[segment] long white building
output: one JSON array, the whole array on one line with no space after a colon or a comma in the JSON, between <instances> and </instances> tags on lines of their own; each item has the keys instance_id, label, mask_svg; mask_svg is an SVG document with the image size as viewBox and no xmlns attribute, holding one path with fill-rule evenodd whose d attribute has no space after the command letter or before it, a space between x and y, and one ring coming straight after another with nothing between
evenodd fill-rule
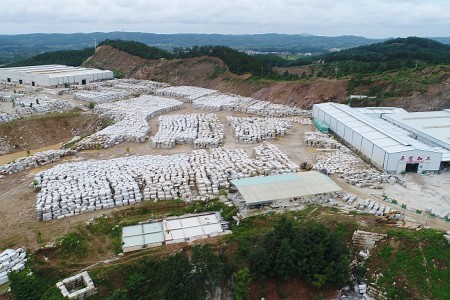
<instances>
[{"instance_id":1,"label":"long white building","mask_svg":"<svg viewBox=\"0 0 450 300\"><path fill-rule=\"evenodd\" d=\"M346 105L334 103L322 103L313 106L313 117L321 121L327 125L331 131L343 140L351 148L360 154L364 158L370 161L373 165L390 173L400 173L404 171L418 172L427 171L438 171L442 161L446 159L447 153L444 149L431 146L415 139L410 132L380 118L375 118L365 114L360 110L352 108ZM394 117L397 113L390 113L382 116Z\"/></svg>"},{"instance_id":2,"label":"long white building","mask_svg":"<svg viewBox=\"0 0 450 300\"><path fill-rule=\"evenodd\" d=\"M0 68L0 80L6 82L10 83L25 84L33 86L54 87L64 86L66 84L70 84L83 85L92 82L113 79L114 76L112 71L80 67L74 67L62 65L40 65L38 66L17 67L11 68Z\"/></svg>"}]
</instances>

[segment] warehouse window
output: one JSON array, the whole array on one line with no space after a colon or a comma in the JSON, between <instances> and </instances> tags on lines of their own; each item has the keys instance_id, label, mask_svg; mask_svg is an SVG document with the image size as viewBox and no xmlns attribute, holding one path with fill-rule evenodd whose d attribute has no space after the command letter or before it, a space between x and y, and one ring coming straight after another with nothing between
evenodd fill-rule
<instances>
[{"instance_id":1,"label":"warehouse window","mask_svg":"<svg viewBox=\"0 0 450 300\"><path fill-rule=\"evenodd\" d=\"M412 172L417 173L419 165L419 163L408 163L407 162L405 171L408 172Z\"/></svg>"}]
</instances>

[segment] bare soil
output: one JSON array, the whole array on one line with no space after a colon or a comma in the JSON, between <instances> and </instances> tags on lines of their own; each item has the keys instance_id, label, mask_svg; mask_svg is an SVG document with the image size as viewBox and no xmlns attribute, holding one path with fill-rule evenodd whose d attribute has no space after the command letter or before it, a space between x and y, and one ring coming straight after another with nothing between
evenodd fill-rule
<instances>
[{"instance_id":1,"label":"bare soil","mask_svg":"<svg viewBox=\"0 0 450 300\"><path fill-rule=\"evenodd\" d=\"M239 76L230 72L223 61L214 57L200 57L170 60L147 60L131 55L108 46L100 46L93 57L86 62L85 66L104 68L121 71L129 77L166 82L173 85L190 85L216 89L222 92L228 92L282 104L294 105L304 108L311 108L314 103L318 103L331 101L338 102L344 102L347 98L346 88L347 80L335 80L325 79L283 82L252 80L246 75Z\"/></svg>"},{"instance_id":2,"label":"bare soil","mask_svg":"<svg viewBox=\"0 0 450 300\"><path fill-rule=\"evenodd\" d=\"M254 300L258 300L263 298L267 300L279 300L284 299L288 300L307 299L334 299L337 295L337 289L330 287L317 290L306 284L300 278L295 278L287 282L281 282L275 279L270 279L262 281L252 281L250 288L250 299Z\"/></svg>"},{"instance_id":3,"label":"bare soil","mask_svg":"<svg viewBox=\"0 0 450 300\"><path fill-rule=\"evenodd\" d=\"M0 123L0 136L7 145L5 148L10 149L0 154L1 155L13 152L30 150L50 146L56 144L70 141L75 136L84 136L94 132L101 122L98 115L87 112L68 112L64 113L59 113L34 116L5 123Z\"/></svg>"}]
</instances>

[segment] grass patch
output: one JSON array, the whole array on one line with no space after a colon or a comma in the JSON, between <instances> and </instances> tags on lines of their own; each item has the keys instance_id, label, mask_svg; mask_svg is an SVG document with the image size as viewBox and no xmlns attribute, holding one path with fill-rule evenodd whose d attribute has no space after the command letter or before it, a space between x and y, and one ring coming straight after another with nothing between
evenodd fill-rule
<instances>
[{"instance_id":1,"label":"grass patch","mask_svg":"<svg viewBox=\"0 0 450 300\"><path fill-rule=\"evenodd\" d=\"M443 232L430 229L425 229L418 231L396 229L388 230L389 242L382 245L374 249L376 259L370 259L370 269L378 270L383 276L379 277L377 284L386 290L388 298L393 299L449 299L450 293L450 285L448 284L450 276L450 252L449 245L443 237Z\"/></svg>"},{"instance_id":2,"label":"grass patch","mask_svg":"<svg viewBox=\"0 0 450 300\"><path fill-rule=\"evenodd\" d=\"M223 67L217 66L216 66L214 70L209 77L210 80L212 80L216 78L221 74L225 73L227 69Z\"/></svg>"},{"instance_id":3,"label":"grass patch","mask_svg":"<svg viewBox=\"0 0 450 300\"><path fill-rule=\"evenodd\" d=\"M79 258L83 258L87 256L88 252L88 245L86 237L77 232L71 232L62 237L62 238L59 242L59 252L62 257L75 259Z\"/></svg>"}]
</instances>

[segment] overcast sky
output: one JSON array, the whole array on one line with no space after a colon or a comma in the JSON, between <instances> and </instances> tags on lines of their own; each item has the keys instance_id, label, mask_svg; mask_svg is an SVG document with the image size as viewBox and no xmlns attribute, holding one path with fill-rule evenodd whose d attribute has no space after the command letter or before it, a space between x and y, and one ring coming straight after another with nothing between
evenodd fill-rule
<instances>
[{"instance_id":1,"label":"overcast sky","mask_svg":"<svg viewBox=\"0 0 450 300\"><path fill-rule=\"evenodd\" d=\"M332 0L178 0L78 0L71 1L52 0L0 0L0 34L10 34L44 32L49 33L59 32L63 33L104 31L137 31L157 33L212 33L235 34L268 33L305 33L330 36L345 35L357 35L377 38L415 36L431 37L450 36L450 1L446 0Z\"/></svg>"}]
</instances>

